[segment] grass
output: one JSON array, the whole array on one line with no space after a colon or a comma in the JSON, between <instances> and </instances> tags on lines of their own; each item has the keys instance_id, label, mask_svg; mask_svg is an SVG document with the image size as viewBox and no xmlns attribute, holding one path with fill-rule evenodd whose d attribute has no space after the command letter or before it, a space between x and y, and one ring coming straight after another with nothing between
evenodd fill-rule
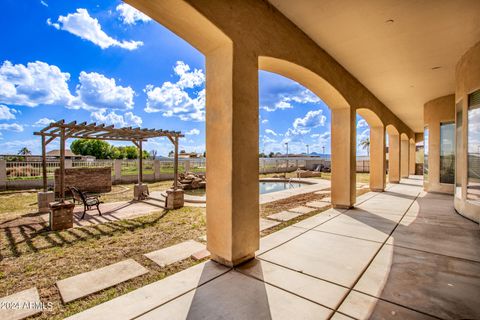
<instances>
[{"instance_id":1,"label":"grass","mask_svg":"<svg viewBox=\"0 0 480 320\"><path fill-rule=\"evenodd\" d=\"M137 219L117 221L89 227L75 228L58 232L53 232L43 229L30 233L28 228L17 228L1 229L0 242L0 297L35 286L39 289L40 296L44 302L52 302L54 306L53 311L45 311L39 319L60 319L160 279L191 266L196 263L190 259L162 268L145 258L142 254L190 239L196 239L206 233L205 209L185 207L181 209L167 212L157 212ZM147 274L64 306L54 283L58 280L124 260L131 257L151 271Z\"/></svg>"},{"instance_id":2,"label":"grass","mask_svg":"<svg viewBox=\"0 0 480 320\"><path fill-rule=\"evenodd\" d=\"M204 208L185 207L178 210L154 212L148 215L129 220L124 220L55 232L48 230L46 223L40 223L0 228L0 297L8 295L34 286L38 288L42 302L53 304L53 309L43 312L37 319L61 319L122 295L192 266L198 262L189 259L162 268L143 256L143 254L191 239L197 240L206 233L206 213ZM121 261L131 257L150 271L144 275L70 303L64 305L54 282L59 280ZM260 205L260 216L263 217L329 196L310 193L266 204ZM18 211L32 209L21 204L21 200L36 201L36 193L6 193L0 194L3 215L13 208ZM104 199L117 202L125 197L131 198L133 185L114 186L114 191ZM267 235L328 209L328 207L302 216L262 232L261 236ZM162 189L171 185L171 181L149 185L151 190ZM5 198L13 201L4 206ZM369 190L358 190L358 195Z\"/></svg>"}]
</instances>

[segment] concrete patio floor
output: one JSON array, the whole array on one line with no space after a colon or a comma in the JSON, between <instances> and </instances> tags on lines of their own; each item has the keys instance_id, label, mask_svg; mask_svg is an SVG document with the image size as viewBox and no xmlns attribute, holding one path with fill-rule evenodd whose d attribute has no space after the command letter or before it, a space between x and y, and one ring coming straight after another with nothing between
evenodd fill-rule
<instances>
[{"instance_id":1,"label":"concrete patio floor","mask_svg":"<svg viewBox=\"0 0 480 320\"><path fill-rule=\"evenodd\" d=\"M331 319L480 319L480 236L479 225L454 213L452 196L423 193L420 179L404 179L401 184L390 186L386 192L365 194L354 209L342 211L331 209L263 238L256 259L233 269L208 261L73 316L73 319Z\"/></svg>"}]
</instances>

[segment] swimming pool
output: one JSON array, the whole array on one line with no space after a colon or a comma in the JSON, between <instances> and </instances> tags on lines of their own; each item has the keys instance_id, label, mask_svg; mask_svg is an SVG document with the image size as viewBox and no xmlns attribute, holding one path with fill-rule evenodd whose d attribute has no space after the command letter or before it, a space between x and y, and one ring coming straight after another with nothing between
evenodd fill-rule
<instances>
[{"instance_id":1,"label":"swimming pool","mask_svg":"<svg viewBox=\"0 0 480 320\"><path fill-rule=\"evenodd\" d=\"M308 185L305 183L294 182L274 181L259 181L259 194L265 194L284 190L298 188ZM206 192L206 189L198 189L194 190L185 190L185 194L189 195L198 196L204 196Z\"/></svg>"}]
</instances>

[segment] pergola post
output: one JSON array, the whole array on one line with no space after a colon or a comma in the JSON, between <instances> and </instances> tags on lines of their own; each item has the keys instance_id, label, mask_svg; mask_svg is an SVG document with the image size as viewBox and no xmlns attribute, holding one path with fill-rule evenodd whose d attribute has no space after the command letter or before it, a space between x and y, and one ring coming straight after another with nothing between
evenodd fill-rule
<instances>
[{"instance_id":1,"label":"pergola post","mask_svg":"<svg viewBox=\"0 0 480 320\"><path fill-rule=\"evenodd\" d=\"M61 131L60 142L60 160L59 181L59 186L60 192L59 194L60 200L63 204L65 197L65 128L62 127L60 131Z\"/></svg>"},{"instance_id":2,"label":"pergola post","mask_svg":"<svg viewBox=\"0 0 480 320\"><path fill-rule=\"evenodd\" d=\"M143 182L143 150L142 141L139 141L138 144L138 184L140 184L140 186Z\"/></svg>"},{"instance_id":3,"label":"pergola post","mask_svg":"<svg viewBox=\"0 0 480 320\"><path fill-rule=\"evenodd\" d=\"M178 136L175 136L174 141L174 190L177 190L178 186Z\"/></svg>"},{"instance_id":4,"label":"pergola post","mask_svg":"<svg viewBox=\"0 0 480 320\"><path fill-rule=\"evenodd\" d=\"M47 182L47 174L46 155L46 138L43 134L41 137L42 143L42 172L43 188L43 192L47 192L47 187L48 189Z\"/></svg>"},{"instance_id":5,"label":"pergola post","mask_svg":"<svg viewBox=\"0 0 480 320\"><path fill-rule=\"evenodd\" d=\"M49 204L55 200L55 193L48 191L47 169L46 158L46 146L47 144L45 135L41 135L42 151L42 177L43 191L37 193L38 212L43 213L50 212Z\"/></svg>"}]
</instances>

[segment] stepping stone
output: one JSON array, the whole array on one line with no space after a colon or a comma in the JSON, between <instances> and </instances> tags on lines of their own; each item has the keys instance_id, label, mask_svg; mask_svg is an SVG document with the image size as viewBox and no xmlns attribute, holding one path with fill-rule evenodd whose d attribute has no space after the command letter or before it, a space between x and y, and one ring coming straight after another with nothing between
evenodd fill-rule
<instances>
[{"instance_id":1,"label":"stepping stone","mask_svg":"<svg viewBox=\"0 0 480 320\"><path fill-rule=\"evenodd\" d=\"M329 207L330 205L330 203L321 201L314 201L306 203L306 206L311 207L318 209L323 209L321 208Z\"/></svg>"},{"instance_id":2,"label":"stepping stone","mask_svg":"<svg viewBox=\"0 0 480 320\"><path fill-rule=\"evenodd\" d=\"M0 298L0 319L5 320L17 320L26 318L37 314L42 312L42 306L37 289L34 286L33 288L27 289L2 298Z\"/></svg>"},{"instance_id":3,"label":"stepping stone","mask_svg":"<svg viewBox=\"0 0 480 320\"><path fill-rule=\"evenodd\" d=\"M286 211L281 211L281 212L274 214L268 216L267 218L280 221L288 221L298 217L302 215L301 213L298 213Z\"/></svg>"},{"instance_id":4,"label":"stepping stone","mask_svg":"<svg viewBox=\"0 0 480 320\"><path fill-rule=\"evenodd\" d=\"M161 267L163 267L188 258L193 254L200 251L205 249L205 245L193 240L189 240L184 242L162 249L148 253L143 256L145 256L156 263Z\"/></svg>"},{"instance_id":5,"label":"stepping stone","mask_svg":"<svg viewBox=\"0 0 480 320\"><path fill-rule=\"evenodd\" d=\"M319 195L331 194L330 193L332 192L329 190L319 190L321 191L314 192L314 194Z\"/></svg>"},{"instance_id":6,"label":"stepping stone","mask_svg":"<svg viewBox=\"0 0 480 320\"><path fill-rule=\"evenodd\" d=\"M260 218L260 231L265 231L263 230L269 229L280 224L281 222L269 220L267 219Z\"/></svg>"},{"instance_id":7,"label":"stepping stone","mask_svg":"<svg viewBox=\"0 0 480 320\"><path fill-rule=\"evenodd\" d=\"M116 285L123 282L148 273L148 270L131 258L99 269L98 269L61 280L56 283L64 304L91 294Z\"/></svg>"},{"instance_id":8,"label":"stepping stone","mask_svg":"<svg viewBox=\"0 0 480 320\"><path fill-rule=\"evenodd\" d=\"M205 235L201 236L200 235L199 240L206 242L207 242L207 236Z\"/></svg>"},{"instance_id":9,"label":"stepping stone","mask_svg":"<svg viewBox=\"0 0 480 320\"><path fill-rule=\"evenodd\" d=\"M331 197L326 197L321 199L318 201L324 202L331 203Z\"/></svg>"},{"instance_id":10,"label":"stepping stone","mask_svg":"<svg viewBox=\"0 0 480 320\"><path fill-rule=\"evenodd\" d=\"M201 260L210 256L210 252L206 249L204 249L202 250L192 254L191 257L193 259L196 261Z\"/></svg>"},{"instance_id":11,"label":"stepping stone","mask_svg":"<svg viewBox=\"0 0 480 320\"><path fill-rule=\"evenodd\" d=\"M291 208L293 209L288 209L288 211L296 213L304 214L312 212L316 210L317 209L311 208L310 208L303 206L298 206L300 207Z\"/></svg>"}]
</instances>

